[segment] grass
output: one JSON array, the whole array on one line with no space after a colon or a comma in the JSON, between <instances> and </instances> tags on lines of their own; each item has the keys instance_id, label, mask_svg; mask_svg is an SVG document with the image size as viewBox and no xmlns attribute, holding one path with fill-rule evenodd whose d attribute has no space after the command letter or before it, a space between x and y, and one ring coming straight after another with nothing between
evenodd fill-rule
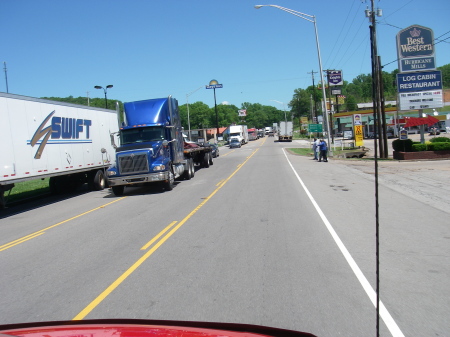
<instances>
[{"instance_id":1,"label":"grass","mask_svg":"<svg viewBox=\"0 0 450 337\"><path fill-rule=\"evenodd\" d=\"M49 178L40 179L32 180L24 182L16 183L12 190L5 192L5 197L8 203L20 201L39 196L50 192L49 187Z\"/></svg>"},{"instance_id":2,"label":"grass","mask_svg":"<svg viewBox=\"0 0 450 337\"><path fill-rule=\"evenodd\" d=\"M312 157L313 156L313 152L312 149L308 148L290 148L287 150L289 150L293 153L299 155ZM358 151L361 149L355 148L351 149L347 149L343 150L337 149L333 150L333 155L339 155L346 152Z\"/></svg>"}]
</instances>

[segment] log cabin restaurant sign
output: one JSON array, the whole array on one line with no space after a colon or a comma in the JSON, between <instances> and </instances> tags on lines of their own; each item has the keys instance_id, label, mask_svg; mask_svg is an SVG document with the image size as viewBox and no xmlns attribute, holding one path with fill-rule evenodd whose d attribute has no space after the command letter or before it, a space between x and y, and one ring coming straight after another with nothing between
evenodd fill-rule
<instances>
[{"instance_id":1,"label":"log cabin restaurant sign","mask_svg":"<svg viewBox=\"0 0 450 337\"><path fill-rule=\"evenodd\" d=\"M433 31L429 28L417 25L413 25L400 31L397 35L397 50L399 62L399 68L400 72L410 72L436 69L435 55L434 36Z\"/></svg>"}]
</instances>

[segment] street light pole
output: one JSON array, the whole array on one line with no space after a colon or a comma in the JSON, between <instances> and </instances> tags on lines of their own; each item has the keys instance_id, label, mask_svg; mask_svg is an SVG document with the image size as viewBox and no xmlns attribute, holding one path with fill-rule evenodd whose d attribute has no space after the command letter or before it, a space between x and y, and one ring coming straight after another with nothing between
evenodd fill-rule
<instances>
[{"instance_id":1,"label":"street light pole","mask_svg":"<svg viewBox=\"0 0 450 337\"><path fill-rule=\"evenodd\" d=\"M104 88L101 86L94 86L95 89L102 89L104 90L105 100L105 109L109 108L106 106L108 106L107 101L107 89L111 88L114 86L112 85L107 85L106 88Z\"/></svg>"},{"instance_id":2,"label":"street light pole","mask_svg":"<svg viewBox=\"0 0 450 337\"><path fill-rule=\"evenodd\" d=\"M316 42L320 73L322 85L322 92L323 98L322 103L324 115L324 124L328 132L327 133L328 145L330 156L332 156L331 144L330 139L330 132L328 124L328 113L326 105L326 95L323 74L322 62L321 58L319 42L317 27L316 18L315 16L303 13L276 5L255 5L254 8L258 9L265 6L277 8L284 11L301 18L314 24Z\"/></svg>"},{"instance_id":3,"label":"street light pole","mask_svg":"<svg viewBox=\"0 0 450 337\"><path fill-rule=\"evenodd\" d=\"M286 112L285 103L280 101L274 100L270 100L276 102L283 105L284 114L285 118L285 122L287 122L287 117Z\"/></svg>"},{"instance_id":4,"label":"street light pole","mask_svg":"<svg viewBox=\"0 0 450 337\"><path fill-rule=\"evenodd\" d=\"M188 138L190 142L191 140L191 135L190 120L189 105L188 101L188 97L193 94L200 89L203 88L203 85L201 86L195 90L188 94L186 94L187 108L188 126Z\"/></svg>"}]
</instances>

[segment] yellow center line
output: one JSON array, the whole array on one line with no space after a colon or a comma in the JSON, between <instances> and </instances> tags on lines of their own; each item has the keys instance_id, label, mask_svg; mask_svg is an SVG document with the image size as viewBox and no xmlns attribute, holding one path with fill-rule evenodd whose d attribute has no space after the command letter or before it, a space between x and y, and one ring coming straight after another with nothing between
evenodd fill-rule
<instances>
[{"instance_id":1,"label":"yellow center line","mask_svg":"<svg viewBox=\"0 0 450 337\"><path fill-rule=\"evenodd\" d=\"M150 246L158 239L168 230L178 222L176 221L174 221L170 224L157 235L152 239L145 245L141 248L141 250L145 250Z\"/></svg>"},{"instance_id":2,"label":"yellow center line","mask_svg":"<svg viewBox=\"0 0 450 337\"><path fill-rule=\"evenodd\" d=\"M237 150L231 150L231 151L221 156L223 157L228 155L236 151Z\"/></svg>"},{"instance_id":3,"label":"yellow center line","mask_svg":"<svg viewBox=\"0 0 450 337\"><path fill-rule=\"evenodd\" d=\"M243 163L240 167L239 167L226 179L206 198L168 233L140 258L110 285L78 314L72 320L81 320L84 318L94 309L110 294L129 276L146 260L166 241L200 209L204 205L229 181L258 150L257 148ZM169 228L175 224L175 222L173 222L164 229L161 233L157 235L159 237L165 233ZM158 239L156 237L154 241L153 239L145 246L148 246Z\"/></svg>"},{"instance_id":4,"label":"yellow center line","mask_svg":"<svg viewBox=\"0 0 450 337\"><path fill-rule=\"evenodd\" d=\"M33 233L5 244L0 246L0 251L2 251L12 247L18 244L29 240L38 236L42 234L44 234L45 231L60 225L68 222L75 219L87 214L105 207L118 201L122 200L127 197L123 197L113 201L80 214L73 217L65 220L58 223L45 228Z\"/></svg>"}]
</instances>

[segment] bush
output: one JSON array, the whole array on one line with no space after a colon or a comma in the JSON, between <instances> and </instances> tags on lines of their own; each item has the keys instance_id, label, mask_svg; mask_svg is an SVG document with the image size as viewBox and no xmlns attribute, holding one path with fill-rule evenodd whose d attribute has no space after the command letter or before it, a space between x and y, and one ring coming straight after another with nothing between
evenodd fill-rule
<instances>
[{"instance_id":1,"label":"bush","mask_svg":"<svg viewBox=\"0 0 450 337\"><path fill-rule=\"evenodd\" d=\"M436 142L431 144L433 146L433 150L436 151L443 151L450 150L450 142L439 142L441 143Z\"/></svg>"},{"instance_id":2,"label":"bush","mask_svg":"<svg viewBox=\"0 0 450 337\"><path fill-rule=\"evenodd\" d=\"M413 150L413 141L410 139L403 140L397 139L392 142L392 146L395 151L404 152L412 152Z\"/></svg>"},{"instance_id":3,"label":"bush","mask_svg":"<svg viewBox=\"0 0 450 337\"><path fill-rule=\"evenodd\" d=\"M450 150L450 142L439 142L441 143L433 142L435 143L421 144L413 144L412 147L413 152L428 151L446 151Z\"/></svg>"},{"instance_id":4,"label":"bush","mask_svg":"<svg viewBox=\"0 0 450 337\"><path fill-rule=\"evenodd\" d=\"M444 142L442 143L450 142L450 138L444 137L434 137L436 138L432 138L431 137L430 142L434 143L437 142Z\"/></svg>"},{"instance_id":5,"label":"bush","mask_svg":"<svg viewBox=\"0 0 450 337\"><path fill-rule=\"evenodd\" d=\"M427 151L429 146L426 144L413 144L412 147L412 151L415 152Z\"/></svg>"}]
</instances>

